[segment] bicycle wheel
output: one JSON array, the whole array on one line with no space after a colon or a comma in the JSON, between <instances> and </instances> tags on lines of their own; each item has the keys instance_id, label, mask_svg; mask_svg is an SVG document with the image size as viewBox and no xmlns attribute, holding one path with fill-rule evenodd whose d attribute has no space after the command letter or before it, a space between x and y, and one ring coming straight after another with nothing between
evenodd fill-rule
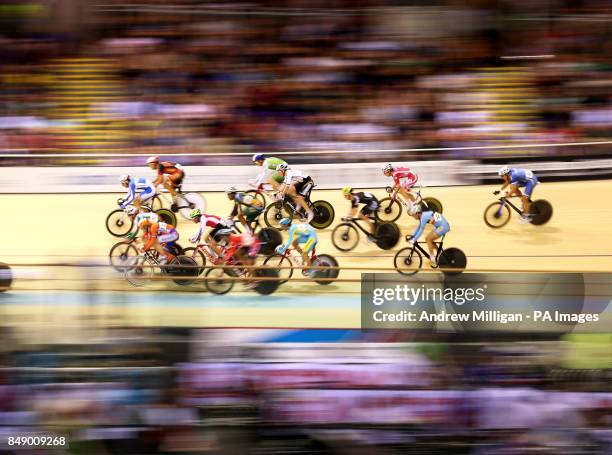
<instances>
[{"instance_id":1,"label":"bicycle wheel","mask_svg":"<svg viewBox=\"0 0 612 455\"><path fill-rule=\"evenodd\" d=\"M335 216L335 212L333 206L329 202L322 200L318 200L313 203L311 208L314 213L314 217L310 223L314 228L319 229L324 229L330 226L333 222Z\"/></svg>"},{"instance_id":2,"label":"bicycle wheel","mask_svg":"<svg viewBox=\"0 0 612 455\"><path fill-rule=\"evenodd\" d=\"M266 199L263 192L260 192L256 190L252 189L253 190L248 190L244 193L253 197L261 202L263 207L265 207L266 203Z\"/></svg>"},{"instance_id":3,"label":"bicycle wheel","mask_svg":"<svg viewBox=\"0 0 612 455\"><path fill-rule=\"evenodd\" d=\"M281 283L279 280L265 280L257 283L257 285L253 288L256 292L262 295L269 295L273 293L277 290ZM269 278L278 277L277 271L273 269L257 269L253 272L255 277L264 277Z\"/></svg>"},{"instance_id":4,"label":"bicycle wheel","mask_svg":"<svg viewBox=\"0 0 612 455\"><path fill-rule=\"evenodd\" d=\"M134 286L140 287L143 286L152 279L156 264L151 260L143 256L138 256L130 259L124 270L124 275L127 281Z\"/></svg>"},{"instance_id":5,"label":"bicycle wheel","mask_svg":"<svg viewBox=\"0 0 612 455\"><path fill-rule=\"evenodd\" d=\"M463 272L467 264L467 259L463 251L457 248L449 248L442 251L438 259L438 267L442 269L454 269L452 270L443 270L444 275L455 275L459 274Z\"/></svg>"},{"instance_id":6,"label":"bicycle wheel","mask_svg":"<svg viewBox=\"0 0 612 455\"><path fill-rule=\"evenodd\" d=\"M192 193L184 193L179 197L183 199L179 203L179 212L184 219L189 219L189 215L193 209L199 208L204 214L206 206L205 200L200 194L191 192Z\"/></svg>"},{"instance_id":7,"label":"bicycle wheel","mask_svg":"<svg viewBox=\"0 0 612 455\"><path fill-rule=\"evenodd\" d=\"M402 206L397 200L393 200L389 197L380 200L380 208L376 212L375 217L380 221L391 222L395 222L399 218L402 213Z\"/></svg>"},{"instance_id":8,"label":"bicycle wheel","mask_svg":"<svg viewBox=\"0 0 612 455\"><path fill-rule=\"evenodd\" d=\"M106 228L110 234L116 237L121 237L126 235L131 231L133 226L133 222L125 212L124 210L120 209L116 209L110 213L107 217L106 222Z\"/></svg>"},{"instance_id":9,"label":"bicycle wheel","mask_svg":"<svg viewBox=\"0 0 612 455\"><path fill-rule=\"evenodd\" d=\"M408 276L416 274L422 266L422 257L419 251L411 247L406 247L397 252L394 258L394 266L398 273Z\"/></svg>"},{"instance_id":10,"label":"bicycle wheel","mask_svg":"<svg viewBox=\"0 0 612 455\"><path fill-rule=\"evenodd\" d=\"M553 208L551 204L546 200L536 200L531 204L530 211L532 215L531 224L538 225L544 224L548 222L552 216L553 212Z\"/></svg>"},{"instance_id":11,"label":"bicycle wheel","mask_svg":"<svg viewBox=\"0 0 612 455\"><path fill-rule=\"evenodd\" d=\"M214 267L209 269L208 269L205 275L205 285L208 291L215 294L220 295L226 294L232 289L234 285L234 281L229 279L223 268Z\"/></svg>"},{"instance_id":12,"label":"bicycle wheel","mask_svg":"<svg viewBox=\"0 0 612 455\"><path fill-rule=\"evenodd\" d=\"M510 208L506 205L498 201L492 203L485 209L484 216L484 220L487 225L492 228L500 228L504 226L509 222L511 215Z\"/></svg>"},{"instance_id":13,"label":"bicycle wheel","mask_svg":"<svg viewBox=\"0 0 612 455\"><path fill-rule=\"evenodd\" d=\"M12 285L13 277L11 269L9 265L4 263L0 263L0 292L4 292L10 289L11 285Z\"/></svg>"},{"instance_id":14,"label":"bicycle wheel","mask_svg":"<svg viewBox=\"0 0 612 455\"><path fill-rule=\"evenodd\" d=\"M332 232L332 242L335 248L341 251L350 251L354 249L358 244L360 236L357 228L350 223L340 223Z\"/></svg>"},{"instance_id":15,"label":"bicycle wheel","mask_svg":"<svg viewBox=\"0 0 612 455\"><path fill-rule=\"evenodd\" d=\"M376 244L380 249L387 250L392 249L398 243L400 235L400 229L395 223L391 222L382 222L377 225L375 234Z\"/></svg>"},{"instance_id":16,"label":"bicycle wheel","mask_svg":"<svg viewBox=\"0 0 612 455\"><path fill-rule=\"evenodd\" d=\"M277 272L280 280L278 284L283 284L290 280L293 275L294 269L289 267L293 267L293 263L288 256L275 254L269 256L264 260L263 264L274 268Z\"/></svg>"},{"instance_id":17,"label":"bicycle wheel","mask_svg":"<svg viewBox=\"0 0 612 455\"><path fill-rule=\"evenodd\" d=\"M265 255L269 255L274 254L276 247L282 243L282 234L276 229L271 227L262 228L257 234L259 240L261 245L260 250L260 254Z\"/></svg>"},{"instance_id":18,"label":"bicycle wheel","mask_svg":"<svg viewBox=\"0 0 612 455\"><path fill-rule=\"evenodd\" d=\"M290 205L286 203L280 204L278 202L269 205L266 209L264 213L264 222L268 227L279 228L280 224L280 220L283 218L288 218L292 219L293 215L293 211Z\"/></svg>"},{"instance_id":19,"label":"bicycle wheel","mask_svg":"<svg viewBox=\"0 0 612 455\"><path fill-rule=\"evenodd\" d=\"M172 279L177 285L186 286L193 284L196 281L192 278L196 278L199 274L199 267L195 260L190 257L183 255L179 255L172 261L171 265L166 272L173 277L181 277Z\"/></svg>"},{"instance_id":20,"label":"bicycle wheel","mask_svg":"<svg viewBox=\"0 0 612 455\"><path fill-rule=\"evenodd\" d=\"M183 255L184 255L194 260L195 264L199 266L198 271L198 276L204 271L206 264L206 257L198 248L192 247L188 247L183 250Z\"/></svg>"},{"instance_id":21,"label":"bicycle wheel","mask_svg":"<svg viewBox=\"0 0 612 455\"><path fill-rule=\"evenodd\" d=\"M443 208L442 204L438 199L430 197L428 197L423 199L421 203L422 209L424 211L432 211L437 212L441 214L443 212Z\"/></svg>"},{"instance_id":22,"label":"bicycle wheel","mask_svg":"<svg viewBox=\"0 0 612 455\"><path fill-rule=\"evenodd\" d=\"M163 201L160 197L156 195L153 199L152 202L152 204L150 205L153 211L156 212L161 209L163 208Z\"/></svg>"},{"instance_id":23,"label":"bicycle wheel","mask_svg":"<svg viewBox=\"0 0 612 455\"><path fill-rule=\"evenodd\" d=\"M112 246L109 253L109 257L110 265L116 270L120 272L124 272L126 266L132 258L133 258L139 255L137 248L131 243L133 242L123 241L124 242L119 242Z\"/></svg>"},{"instance_id":24,"label":"bicycle wheel","mask_svg":"<svg viewBox=\"0 0 612 455\"><path fill-rule=\"evenodd\" d=\"M332 267L338 267L337 261L331 255L323 254L318 256L313 260L312 265L319 267L331 267L328 269L316 270L313 276L314 281L322 285L328 285L332 283L334 279L338 276L340 270L331 268Z\"/></svg>"},{"instance_id":25,"label":"bicycle wheel","mask_svg":"<svg viewBox=\"0 0 612 455\"><path fill-rule=\"evenodd\" d=\"M155 211L159 218L159 221L176 226L177 224L177 218L176 216L171 210L162 208Z\"/></svg>"}]
</instances>

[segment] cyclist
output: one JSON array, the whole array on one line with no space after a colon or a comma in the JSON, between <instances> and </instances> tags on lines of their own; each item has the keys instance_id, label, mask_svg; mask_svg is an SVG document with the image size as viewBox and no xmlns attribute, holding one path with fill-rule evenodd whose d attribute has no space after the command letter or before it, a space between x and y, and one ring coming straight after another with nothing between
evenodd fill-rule
<instances>
[{"instance_id":1,"label":"cyclist","mask_svg":"<svg viewBox=\"0 0 612 455\"><path fill-rule=\"evenodd\" d=\"M226 189L226 194L229 200L234 202L234 206L232 211L229 216L230 219L234 219L237 216L241 223L249 229L253 230L259 216L263 213L264 207L263 203L255 197L249 194L243 192L239 192L234 186Z\"/></svg>"},{"instance_id":2,"label":"cyclist","mask_svg":"<svg viewBox=\"0 0 612 455\"><path fill-rule=\"evenodd\" d=\"M256 235L249 231L242 233L233 233L228 236L228 247L223 257L223 262L226 263L230 262L234 259L241 264L247 266L253 266L260 248L260 243ZM251 268L246 268L240 277L247 279L247 285L248 283L248 279L252 277L254 270Z\"/></svg>"},{"instance_id":3,"label":"cyclist","mask_svg":"<svg viewBox=\"0 0 612 455\"><path fill-rule=\"evenodd\" d=\"M310 255L310 254L318 242L317 234L314 228L307 223L293 224L293 226L289 218L284 218L280 220L280 229L285 230L289 229L289 235L287 241L283 244L278 246L275 251L276 253L281 255L285 253L287 249L291 246L297 250L302 255L303 265L302 273L305 275L312 275L314 271L309 270L312 261ZM300 247L300 243L305 246Z\"/></svg>"},{"instance_id":4,"label":"cyclist","mask_svg":"<svg viewBox=\"0 0 612 455\"><path fill-rule=\"evenodd\" d=\"M146 164L152 169L157 171L158 174L153 183L157 188L161 184L171 195L174 203L177 204L177 189L179 189L184 179L185 174L182 166L178 163L167 161L162 162L159 157L149 157Z\"/></svg>"},{"instance_id":5,"label":"cyclist","mask_svg":"<svg viewBox=\"0 0 612 455\"><path fill-rule=\"evenodd\" d=\"M255 180L255 187L259 189L265 183L270 183L274 190L278 190L283 181L283 177L275 170L279 164L288 164L284 160L274 157L266 157L262 154L255 154L252 158L253 163L257 166L261 166L262 170Z\"/></svg>"},{"instance_id":6,"label":"cyclist","mask_svg":"<svg viewBox=\"0 0 612 455\"><path fill-rule=\"evenodd\" d=\"M390 162L383 167L383 174L388 177L392 176L394 183L393 191L391 197L394 198L398 192L405 198L410 201L410 205L405 206L409 209L416 199L411 193L410 190L418 180L418 177L412 169L407 167L394 167Z\"/></svg>"},{"instance_id":7,"label":"cyclist","mask_svg":"<svg viewBox=\"0 0 612 455\"><path fill-rule=\"evenodd\" d=\"M152 223L151 221L144 219L139 226L144 231L145 244L140 251L143 253L153 248L158 252L160 264L166 264L171 262L176 257L170 253L169 250L179 238L179 234L174 226L163 222Z\"/></svg>"},{"instance_id":8,"label":"cyclist","mask_svg":"<svg viewBox=\"0 0 612 455\"><path fill-rule=\"evenodd\" d=\"M314 217L314 213L309 207L306 201L309 198L310 192L314 186L314 183L312 179L307 173L300 171L290 169L286 163L282 163L277 166L276 171L283 176L283 182L279 189L282 199L287 192L292 200L302 208L306 217L307 222L311 222Z\"/></svg>"},{"instance_id":9,"label":"cyclist","mask_svg":"<svg viewBox=\"0 0 612 455\"><path fill-rule=\"evenodd\" d=\"M231 224L215 215L203 214L198 207L190 212L189 218L195 223L200 223L197 232L188 240L194 244L199 242L206 228L211 228L209 232L204 237L204 241L209 244L212 250L216 253L218 258L221 254L221 248L219 244L221 242L231 234Z\"/></svg>"},{"instance_id":10,"label":"cyclist","mask_svg":"<svg viewBox=\"0 0 612 455\"><path fill-rule=\"evenodd\" d=\"M134 206L128 206L126 210L127 214L133 221L133 230L125 236L130 240L133 240L137 233L140 223L146 219L153 223L158 223L159 217L156 213L152 211L147 207L143 206L139 209Z\"/></svg>"},{"instance_id":11,"label":"cyclist","mask_svg":"<svg viewBox=\"0 0 612 455\"><path fill-rule=\"evenodd\" d=\"M144 177L139 177L133 178L126 174L125 174L120 177L120 182L122 186L129 189L126 196L118 201L121 209L124 209L133 204L138 210L143 203L155 197L156 191L154 184Z\"/></svg>"},{"instance_id":12,"label":"cyclist","mask_svg":"<svg viewBox=\"0 0 612 455\"><path fill-rule=\"evenodd\" d=\"M420 222L416 229L410 237L409 235L409 244L411 248L423 233L425 227L428 223L433 225L434 229L427 235L426 239L430 256L430 266L433 268L437 267L436 257L437 255L436 248L433 242L438 238L443 236L450 230L450 226L447 220L438 212L430 211L422 212L422 207L418 204L414 204L408 213Z\"/></svg>"},{"instance_id":13,"label":"cyclist","mask_svg":"<svg viewBox=\"0 0 612 455\"><path fill-rule=\"evenodd\" d=\"M347 221L351 218L353 218L357 215L357 211L360 204L364 204L364 206L359 212L358 218L366 221L371 225L369 237L368 235L368 240L373 241L376 227L376 223L372 218L379 209L379 202L377 198L370 193L362 192L354 192L353 188L349 186L345 186L342 191L344 197L351 202L351 208L349 214L341 221Z\"/></svg>"},{"instance_id":14,"label":"cyclist","mask_svg":"<svg viewBox=\"0 0 612 455\"><path fill-rule=\"evenodd\" d=\"M523 223L527 223L531 222L530 205L531 207L531 198L534 188L539 182L534 173L530 170L518 168L511 168L506 165L499 169L498 174L504 181L500 191L509 186L510 188L506 191L505 196L508 197L513 195L520 196L522 203L522 217L518 220ZM524 187L524 193L519 189ZM499 190L494 193L499 195Z\"/></svg>"}]
</instances>

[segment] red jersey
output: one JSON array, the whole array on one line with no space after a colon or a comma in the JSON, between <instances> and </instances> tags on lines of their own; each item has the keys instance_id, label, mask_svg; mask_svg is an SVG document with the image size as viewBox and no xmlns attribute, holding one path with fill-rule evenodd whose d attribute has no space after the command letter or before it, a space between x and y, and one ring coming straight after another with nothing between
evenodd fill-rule
<instances>
[{"instance_id":1,"label":"red jersey","mask_svg":"<svg viewBox=\"0 0 612 455\"><path fill-rule=\"evenodd\" d=\"M417 174L413 172L411 168L403 167L399 167L394 169L392 175L395 185L410 186L414 185L418 180Z\"/></svg>"},{"instance_id":2,"label":"red jersey","mask_svg":"<svg viewBox=\"0 0 612 455\"><path fill-rule=\"evenodd\" d=\"M159 164L158 171L158 175L164 175L162 174L173 175L183 173L182 167L180 164L172 162L160 162Z\"/></svg>"}]
</instances>

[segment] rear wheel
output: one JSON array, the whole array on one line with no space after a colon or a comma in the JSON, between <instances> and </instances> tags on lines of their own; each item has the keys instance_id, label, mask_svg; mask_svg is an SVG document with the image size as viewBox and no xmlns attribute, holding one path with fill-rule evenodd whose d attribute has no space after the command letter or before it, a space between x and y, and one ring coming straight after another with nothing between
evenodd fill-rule
<instances>
[{"instance_id":1,"label":"rear wheel","mask_svg":"<svg viewBox=\"0 0 612 455\"><path fill-rule=\"evenodd\" d=\"M424 211L432 211L440 213L442 213L443 209L442 204L438 199L430 197L428 197L423 199L421 203L422 209Z\"/></svg>"},{"instance_id":2,"label":"rear wheel","mask_svg":"<svg viewBox=\"0 0 612 455\"><path fill-rule=\"evenodd\" d=\"M553 212L553 207L548 201L544 200L536 200L531 204L530 208L530 212L532 216L531 223L535 225L540 225L544 224L548 222L552 216Z\"/></svg>"},{"instance_id":3,"label":"rear wheel","mask_svg":"<svg viewBox=\"0 0 612 455\"><path fill-rule=\"evenodd\" d=\"M274 254L276 247L282 243L282 234L276 229L271 227L261 228L257 234L257 236L261 245L260 250L260 254L265 255L269 255Z\"/></svg>"},{"instance_id":4,"label":"rear wheel","mask_svg":"<svg viewBox=\"0 0 612 455\"><path fill-rule=\"evenodd\" d=\"M177 224L177 218L176 216L171 210L162 208L155 211L159 218L159 221L176 226Z\"/></svg>"},{"instance_id":5,"label":"rear wheel","mask_svg":"<svg viewBox=\"0 0 612 455\"><path fill-rule=\"evenodd\" d=\"M194 260L197 266L199 266L198 271L198 276L204 271L206 264L206 258L204 254L197 248L193 247L188 247L183 250L183 255L184 255Z\"/></svg>"},{"instance_id":6,"label":"rear wheel","mask_svg":"<svg viewBox=\"0 0 612 455\"><path fill-rule=\"evenodd\" d=\"M357 245L359 241L360 236L357 228L350 223L340 223L332 232L332 242L335 248L341 251L350 251L354 249Z\"/></svg>"},{"instance_id":7,"label":"rear wheel","mask_svg":"<svg viewBox=\"0 0 612 455\"><path fill-rule=\"evenodd\" d=\"M272 267L276 270L280 280L278 284L283 284L290 280L293 275L293 264L289 257L284 255L271 255L266 258L262 264Z\"/></svg>"},{"instance_id":8,"label":"rear wheel","mask_svg":"<svg viewBox=\"0 0 612 455\"><path fill-rule=\"evenodd\" d=\"M398 273L408 276L416 274L422 266L422 257L419 251L410 247L406 247L397 252L394 258L394 266Z\"/></svg>"},{"instance_id":9,"label":"rear wheel","mask_svg":"<svg viewBox=\"0 0 612 455\"><path fill-rule=\"evenodd\" d=\"M220 295L226 294L232 289L234 285L234 281L230 279L223 268L215 267L208 269L205 275L205 285L208 291L215 294Z\"/></svg>"},{"instance_id":10,"label":"rear wheel","mask_svg":"<svg viewBox=\"0 0 612 455\"><path fill-rule=\"evenodd\" d=\"M391 222L382 222L377 225L375 237L377 246L383 250L387 250L391 249L396 246L400 236L400 229L395 223Z\"/></svg>"},{"instance_id":11,"label":"rear wheel","mask_svg":"<svg viewBox=\"0 0 612 455\"><path fill-rule=\"evenodd\" d=\"M273 293L277 290L281 283L279 280L268 279L258 282L254 289L258 293L264 295L269 295ZM257 269L253 272L255 277L272 278L278 278L278 274L276 270L272 269Z\"/></svg>"},{"instance_id":12,"label":"rear wheel","mask_svg":"<svg viewBox=\"0 0 612 455\"><path fill-rule=\"evenodd\" d=\"M334 219L335 213L333 206L329 202L322 200L318 200L313 203L311 208L314 213L314 217L310 223L314 228L319 229L324 229L328 227L332 224Z\"/></svg>"},{"instance_id":13,"label":"rear wheel","mask_svg":"<svg viewBox=\"0 0 612 455\"><path fill-rule=\"evenodd\" d=\"M376 212L376 218L381 221L389 222L393 222L397 220L400 216L402 212L402 207L399 201L391 199L392 198L388 197L380 200L380 208Z\"/></svg>"},{"instance_id":14,"label":"rear wheel","mask_svg":"<svg viewBox=\"0 0 612 455\"><path fill-rule=\"evenodd\" d=\"M4 263L0 263L0 292L4 292L10 289L12 282L13 278L11 269L9 265Z\"/></svg>"},{"instance_id":15,"label":"rear wheel","mask_svg":"<svg viewBox=\"0 0 612 455\"><path fill-rule=\"evenodd\" d=\"M119 242L112 246L109 253L109 257L110 265L116 270L120 272L125 272L125 267L129 264L129 260L139 255L137 248L130 242L124 241L126 242Z\"/></svg>"},{"instance_id":16,"label":"rear wheel","mask_svg":"<svg viewBox=\"0 0 612 455\"><path fill-rule=\"evenodd\" d=\"M511 215L510 208L506 205L498 201L491 204L485 209L484 216L484 220L487 225L492 228L500 228L504 226L509 222Z\"/></svg>"},{"instance_id":17,"label":"rear wheel","mask_svg":"<svg viewBox=\"0 0 612 455\"><path fill-rule=\"evenodd\" d=\"M281 219L286 218L292 219L293 210L292 210L290 205L286 203L274 203L269 205L266 209L264 213L264 220L265 224L269 227L279 228Z\"/></svg>"},{"instance_id":18,"label":"rear wheel","mask_svg":"<svg viewBox=\"0 0 612 455\"><path fill-rule=\"evenodd\" d=\"M443 270L443 273L447 275L454 275L462 273L464 271L467 264L467 259L463 251L457 248L449 248L442 251L438 259L438 267L442 269L453 269L451 270Z\"/></svg>"},{"instance_id":19,"label":"rear wheel","mask_svg":"<svg viewBox=\"0 0 612 455\"><path fill-rule=\"evenodd\" d=\"M323 254L318 256L312 262L312 266L317 267L326 267L325 269L321 269L317 270L313 273L313 280L319 284L324 285L329 285L337 276L336 270L330 268L333 267L337 267L337 263L335 259L329 255Z\"/></svg>"},{"instance_id":20,"label":"rear wheel","mask_svg":"<svg viewBox=\"0 0 612 455\"><path fill-rule=\"evenodd\" d=\"M124 210L120 209L116 209L110 213L107 217L106 222L106 228L110 234L117 237L121 237L127 235L132 229L133 224L133 220L126 214Z\"/></svg>"},{"instance_id":21,"label":"rear wheel","mask_svg":"<svg viewBox=\"0 0 612 455\"><path fill-rule=\"evenodd\" d=\"M190 278L196 278L199 274L199 267L195 260L190 257L183 255L179 255L172 261L171 266L167 270L168 274L173 277L182 277L180 278L173 278L173 280L177 285L186 286L193 284L195 280Z\"/></svg>"}]
</instances>

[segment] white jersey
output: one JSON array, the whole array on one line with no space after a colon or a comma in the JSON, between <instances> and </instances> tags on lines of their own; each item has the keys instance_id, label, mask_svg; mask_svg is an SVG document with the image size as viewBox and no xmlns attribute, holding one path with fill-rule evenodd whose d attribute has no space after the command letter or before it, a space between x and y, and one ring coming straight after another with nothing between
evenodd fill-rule
<instances>
[{"instance_id":1,"label":"white jersey","mask_svg":"<svg viewBox=\"0 0 612 455\"><path fill-rule=\"evenodd\" d=\"M299 183L309 178L309 174L302 171L289 169L286 172L283 182L283 184L288 185Z\"/></svg>"},{"instance_id":2,"label":"white jersey","mask_svg":"<svg viewBox=\"0 0 612 455\"><path fill-rule=\"evenodd\" d=\"M149 220L152 224L158 223L159 221L159 216L154 212L146 212L144 213L140 213L136 215L133 225L135 229L133 230L137 230L141 222L145 220Z\"/></svg>"}]
</instances>

